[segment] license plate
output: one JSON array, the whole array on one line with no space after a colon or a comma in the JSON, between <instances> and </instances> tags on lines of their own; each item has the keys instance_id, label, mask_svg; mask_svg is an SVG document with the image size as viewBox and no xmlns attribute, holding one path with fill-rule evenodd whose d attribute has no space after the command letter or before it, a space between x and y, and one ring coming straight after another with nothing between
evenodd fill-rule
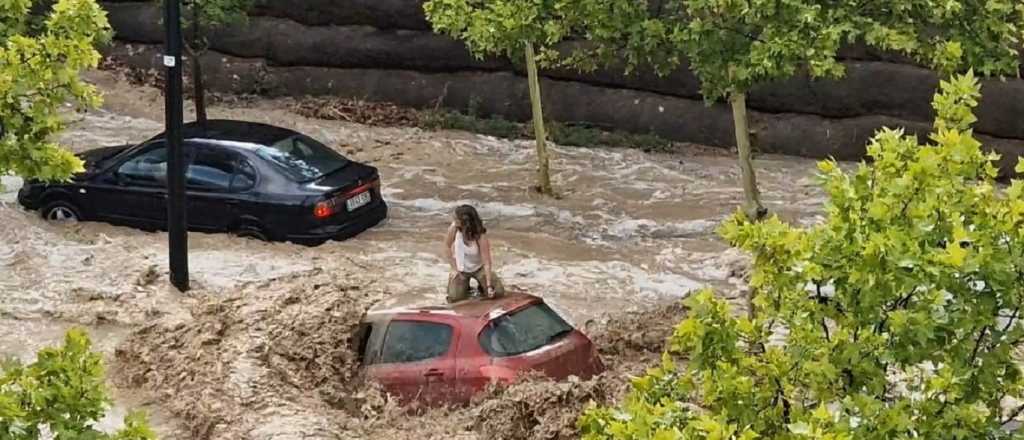
<instances>
[{"instance_id":1,"label":"license plate","mask_svg":"<svg viewBox=\"0 0 1024 440\"><path fill-rule=\"evenodd\" d=\"M371 201L371 191L365 191L353 197L348 199L346 202L347 209L350 211L357 209L365 205Z\"/></svg>"}]
</instances>

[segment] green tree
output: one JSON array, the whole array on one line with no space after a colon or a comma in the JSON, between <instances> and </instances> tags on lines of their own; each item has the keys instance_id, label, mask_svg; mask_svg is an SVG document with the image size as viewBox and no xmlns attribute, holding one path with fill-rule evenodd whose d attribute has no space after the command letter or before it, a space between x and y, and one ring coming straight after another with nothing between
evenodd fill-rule
<instances>
[{"instance_id":1,"label":"green tree","mask_svg":"<svg viewBox=\"0 0 1024 440\"><path fill-rule=\"evenodd\" d=\"M186 0L182 2L187 8L187 12L184 16L182 26L184 30L184 48L190 60L191 74L193 85L193 96L196 113L196 120L201 123L205 123L207 119L207 112L201 58L209 49L209 35L218 29L231 25L245 25L248 20L248 12L253 4L253 0Z\"/></svg>"},{"instance_id":2,"label":"green tree","mask_svg":"<svg viewBox=\"0 0 1024 440\"><path fill-rule=\"evenodd\" d=\"M100 56L94 47L109 38L109 27L105 13L94 0L59 0L53 6L41 29L30 29L32 0L1 0L0 5L0 127L0 174L14 173L24 177L53 181L64 180L83 169L83 162L57 144L53 137L65 127L58 110L66 103L76 104L80 109L99 106L100 97L94 88L80 79L79 72L97 66Z\"/></svg>"},{"instance_id":3,"label":"green tree","mask_svg":"<svg viewBox=\"0 0 1024 440\"><path fill-rule=\"evenodd\" d=\"M132 413L124 419L124 428L114 434L105 434L92 428L111 405L104 384L104 372L101 356L90 351L92 343L82 330L73 329L66 334L63 346L59 348L45 348L38 353L36 362L23 366L13 363L0 369L0 438L14 440L37 440L47 429L55 440L155 440L157 436L150 430L144 414Z\"/></svg>"},{"instance_id":4,"label":"green tree","mask_svg":"<svg viewBox=\"0 0 1024 440\"><path fill-rule=\"evenodd\" d=\"M721 227L722 236L755 256L751 287L758 291L759 319L736 318L724 302L705 290L691 299L689 317L676 327L662 366L635 380L629 398L618 408L590 408L579 420L585 439L903 439L1024 439L1024 434L1006 432L1000 428L1023 410L1024 381L1015 353L1024 340L1022 318L1024 271L1024 182L1016 180L1005 190L996 186L995 154L985 154L970 129L981 88L971 73L943 82L933 104L938 118L929 144L895 130L883 130L868 145L870 161L848 174L832 160L819 163L822 184L829 197L826 221L810 228L795 228L774 217L759 223L746 222L737 215ZM672 361L673 355L689 357L685 368Z\"/></svg>"},{"instance_id":5,"label":"green tree","mask_svg":"<svg viewBox=\"0 0 1024 440\"><path fill-rule=\"evenodd\" d=\"M578 22L589 40L597 44L598 48L588 46L567 59L564 63L586 69L592 69L611 60L625 59L627 73L638 66L652 66L663 75L679 67L684 59L701 82L701 93L708 104L724 99L731 104L745 199L742 211L752 220L760 219L768 213L761 202L751 158L751 144L746 102L747 94L754 86L790 77L802 71L813 77L840 77L845 71L836 57L840 45L852 38L856 30L847 4L814 0L776 0L754 1L719 0L682 0L669 2L655 10L645 1L619 0L580 0L571 10L574 22Z\"/></svg>"},{"instance_id":6,"label":"green tree","mask_svg":"<svg viewBox=\"0 0 1024 440\"><path fill-rule=\"evenodd\" d=\"M549 64L553 46L566 38L571 30L563 12L573 2L569 0L429 0L424 3L425 14L436 32L447 34L465 42L474 55L480 58L489 55L504 55L513 60L524 57L527 71L538 161L538 183L540 193L554 195L549 170L549 154L547 149L537 62Z\"/></svg>"},{"instance_id":7,"label":"green tree","mask_svg":"<svg viewBox=\"0 0 1024 440\"><path fill-rule=\"evenodd\" d=\"M990 77L1010 75L1020 77L1020 52L1024 47L1024 3L1017 0L955 0L940 2L924 0L858 0L857 14L858 28L863 30L865 40L869 45L907 55L945 75L970 69L981 75Z\"/></svg>"}]
</instances>

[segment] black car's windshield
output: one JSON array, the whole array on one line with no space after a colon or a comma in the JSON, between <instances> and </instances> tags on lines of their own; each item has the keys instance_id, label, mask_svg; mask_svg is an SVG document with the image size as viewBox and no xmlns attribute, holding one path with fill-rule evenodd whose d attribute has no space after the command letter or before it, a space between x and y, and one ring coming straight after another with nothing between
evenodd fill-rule
<instances>
[{"instance_id":1,"label":"black car's windshield","mask_svg":"<svg viewBox=\"0 0 1024 440\"><path fill-rule=\"evenodd\" d=\"M310 138L300 135L295 135L276 142L270 145L257 147L255 154L279 167L293 180L303 182L315 180L339 170L349 163L347 159L324 145Z\"/></svg>"},{"instance_id":2,"label":"black car's windshield","mask_svg":"<svg viewBox=\"0 0 1024 440\"><path fill-rule=\"evenodd\" d=\"M544 303L531 305L514 313L496 318L481 332L479 340L482 348L490 354L498 357L513 356L529 352L550 344L572 332L573 328Z\"/></svg>"}]
</instances>

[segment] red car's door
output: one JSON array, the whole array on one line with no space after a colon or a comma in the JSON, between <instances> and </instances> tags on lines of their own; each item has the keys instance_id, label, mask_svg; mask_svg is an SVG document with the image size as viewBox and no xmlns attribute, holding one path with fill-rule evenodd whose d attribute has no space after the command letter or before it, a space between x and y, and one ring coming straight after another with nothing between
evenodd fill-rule
<instances>
[{"instance_id":1,"label":"red car's door","mask_svg":"<svg viewBox=\"0 0 1024 440\"><path fill-rule=\"evenodd\" d=\"M390 393L397 396L404 402L416 400L426 403L433 403L444 400L455 383L456 355L455 347L458 342L459 334L457 326L448 318L434 315L398 317L388 323L379 351L372 364L367 367L368 376L377 381Z\"/></svg>"},{"instance_id":2,"label":"red car's door","mask_svg":"<svg viewBox=\"0 0 1024 440\"><path fill-rule=\"evenodd\" d=\"M477 337L481 328L481 323L473 321L472 325L465 323L462 328L462 335L458 346L456 372L456 383L452 392L449 396L449 401L454 404L469 403L475 394L485 389L489 383L498 378L490 375L491 365L491 359L489 354L483 351Z\"/></svg>"},{"instance_id":3,"label":"red car's door","mask_svg":"<svg viewBox=\"0 0 1024 440\"><path fill-rule=\"evenodd\" d=\"M524 372L531 370L539 371L552 378L562 379L572 375L588 378L601 370L601 363L590 340L584 335L573 328L544 303L534 303L525 307L494 319L484 328L479 337L479 343L492 358L491 365L505 371Z\"/></svg>"}]
</instances>

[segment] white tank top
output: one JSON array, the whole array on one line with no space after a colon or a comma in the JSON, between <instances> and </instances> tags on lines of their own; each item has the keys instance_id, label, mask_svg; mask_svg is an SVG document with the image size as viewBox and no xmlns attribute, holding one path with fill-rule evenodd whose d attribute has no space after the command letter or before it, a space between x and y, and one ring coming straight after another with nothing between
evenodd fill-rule
<instances>
[{"instance_id":1,"label":"white tank top","mask_svg":"<svg viewBox=\"0 0 1024 440\"><path fill-rule=\"evenodd\" d=\"M453 244L453 252L456 263L456 267L459 272L470 273L475 272L482 267L482 259L478 243L475 241L469 244L465 242L461 231L456 231L455 240Z\"/></svg>"}]
</instances>

